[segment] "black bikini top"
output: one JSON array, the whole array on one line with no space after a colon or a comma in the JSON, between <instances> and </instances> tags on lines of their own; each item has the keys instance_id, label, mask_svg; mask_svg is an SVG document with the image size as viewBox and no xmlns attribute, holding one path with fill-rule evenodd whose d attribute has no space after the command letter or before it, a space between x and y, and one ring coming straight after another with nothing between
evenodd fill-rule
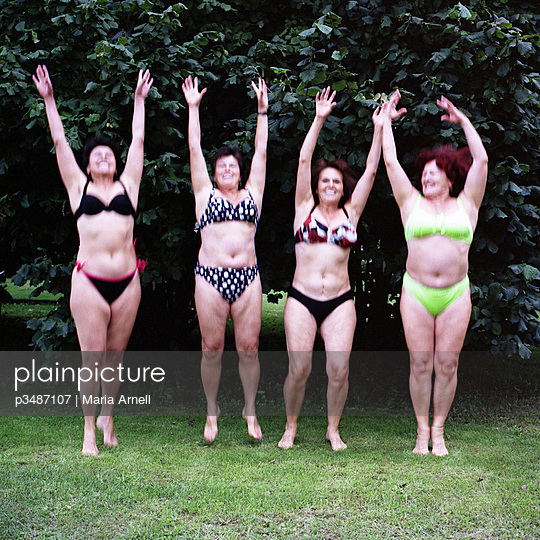
<instances>
[{"instance_id":1,"label":"black bikini top","mask_svg":"<svg viewBox=\"0 0 540 540\"><path fill-rule=\"evenodd\" d=\"M88 180L84 188L80 203L78 208L73 215L77 221L83 214L94 215L101 213L103 211L112 211L124 216L132 215L135 219L136 215L136 212L129 198L125 187L119 179L119 181L122 185L124 192L114 197L108 206L103 203L100 199L92 195L87 195L87 190L90 180Z\"/></svg>"}]
</instances>

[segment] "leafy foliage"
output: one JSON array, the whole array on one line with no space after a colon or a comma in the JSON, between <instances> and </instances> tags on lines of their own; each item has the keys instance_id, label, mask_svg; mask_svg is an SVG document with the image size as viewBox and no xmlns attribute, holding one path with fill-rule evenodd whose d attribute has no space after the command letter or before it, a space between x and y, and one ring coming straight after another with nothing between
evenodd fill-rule
<instances>
[{"instance_id":1,"label":"leafy foliage","mask_svg":"<svg viewBox=\"0 0 540 540\"><path fill-rule=\"evenodd\" d=\"M136 228L138 252L151 261L143 277L143 300L131 347L142 349L185 349L190 331L196 324L193 306L194 269L199 241L193 230L195 218L189 176L186 110L180 84L188 74L196 74L209 89L202 104L203 148L208 155L226 142L236 144L248 158L253 150L257 106L248 82L261 74L270 88L270 134L266 196L257 239L259 261L265 290L286 290L295 269L292 236L293 196L298 152L314 113L314 94L328 84L338 91L339 103L322 131L317 153L324 157L345 157L359 175L362 171L372 135L371 115L378 102L399 86L409 113L395 130L400 159L411 176L413 156L422 147L449 142L464 145L461 131L442 123L434 100L443 93L469 114L484 141L490 158L488 186L470 256L474 307L467 347L529 355L530 346L540 344L540 294L538 151L540 78L537 61L540 45L540 12L535 2L429 0L290 1L284 6L277 2L192 0L172 5L162 0L4 1L0 16L0 84L2 155L0 159L0 260L7 273L67 294L61 313L30 324L36 331L34 342L41 348L74 348L75 336L67 315L69 276L78 244L74 222L57 169L43 107L30 78L38 63L47 63L70 143L77 151L90 133L98 130L118 137L129 145L133 92L138 68L149 67L156 82L147 102L146 160ZM358 326L356 349L382 349L404 347L397 301L406 252L400 217L382 166L359 228L362 244L351 257L351 280L357 296Z\"/></svg>"}]
</instances>

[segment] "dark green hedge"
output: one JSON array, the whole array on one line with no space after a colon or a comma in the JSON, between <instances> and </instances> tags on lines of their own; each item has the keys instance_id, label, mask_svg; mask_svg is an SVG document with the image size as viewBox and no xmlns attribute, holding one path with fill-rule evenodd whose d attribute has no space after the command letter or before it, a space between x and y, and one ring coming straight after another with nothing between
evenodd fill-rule
<instances>
[{"instance_id":1,"label":"dark green hedge","mask_svg":"<svg viewBox=\"0 0 540 540\"><path fill-rule=\"evenodd\" d=\"M265 291L281 291L287 288L295 269L292 237L293 195L298 152L314 113L313 100L317 90L329 84L338 91L339 104L323 130L318 149L319 155L344 157L361 174L372 133L370 117L376 104L398 86L409 113L395 130L400 159L410 174L413 156L420 148L448 142L464 145L461 131L441 122L435 99L443 93L469 114L485 143L490 159L488 186L470 256L474 307L467 347L528 355L530 346L540 344L539 197L539 91L540 9L537 2L470 0L460 3L437 0L292 1L288 2L196 0L172 5L165 1L50 0L2 0L0 14L0 138L0 267L19 281L30 279L53 291L69 291L69 276L77 246L76 228L56 166L43 106L30 78L38 63L47 63L70 142L76 150L92 131L110 132L129 144L133 92L138 68L149 67L156 81L147 102L146 163L136 228L138 253L151 261L143 277L143 301L131 347L142 349L183 349L196 322L193 307L193 269L200 241L194 231L194 203L190 188L186 138L187 116L181 89L182 80L193 72L209 88L201 111L204 149L208 154L227 141L238 145L249 159L253 148L256 106L249 80L263 74L271 91L268 179L257 245ZM381 161L378 177L360 225L361 246L351 255L351 278L356 292L358 316L356 349L404 348L397 301L406 252L401 222ZM39 348L77 348L66 301L57 314L30 323L36 331L34 340Z\"/></svg>"}]
</instances>

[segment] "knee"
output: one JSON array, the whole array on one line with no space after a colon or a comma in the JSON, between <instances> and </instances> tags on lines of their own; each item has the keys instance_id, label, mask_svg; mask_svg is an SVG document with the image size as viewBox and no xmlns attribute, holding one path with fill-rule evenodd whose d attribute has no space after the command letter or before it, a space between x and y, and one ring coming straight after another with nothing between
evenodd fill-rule
<instances>
[{"instance_id":1,"label":"knee","mask_svg":"<svg viewBox=\"0 0 540 540\"><path fill-rule=\"evenodd\" d=\"M206 353L218 352L222 352L224 348L224 336L211 336L213 337L202 336L201 345L202 351Z\"/></svg>"},{"instance_id":2,"label":"knee","mask_svg":"<svg viewBox=\"0 0 540 540\"><path fill-rule=\"evenodd\" d=\"M100 368L105 364L105 357L106 353L101 350L89 350L85 351L82 351L82 367L92 369L95 367Z\"/></svg>"},{"instance_id":3,"label":"knee","mask_svg":"<svg viewBox=\"0 0 540 540\"><path fill-rule=\"evenodd\" d=\"M330 383L341 385L348 381L349 372L349 368L348 364L331 365L327 366L327 375Z\"/></svg>"},{"instance_id":4,"label":"knee","mask_svg":"<svg viewBox=\"0 0 540 540\"><path fill-rule=\"evenodd\" d=\"M289 377L297 384L305 384L307 381L311 372L311 364L304 364L300 365L289 365Z\"/></svg>"},{"instance_id":5,"label":"knee","mask_svg":"<svg viewBox=\"0 0 540 540\"><path fill-rule=\"evenodd\" d=\"M259 365L258 353L255 349L255 351L238 351L239 365L245 367L254 367Z\"/></svg>"},{"instance_id":6,"label":"knee","mask_svg":"<svg viewBox=\"0 0 540 540\"><path fill-rule=\"evenodd\" d=\"M410 363L411 373L415 376L424 376L431 375L433 370L433 353L416 353L410 355Z\"/></svg>"},{"instance_id":7,"label":"knee","mask_svg":"<svg viewBox=\"0 0 540 540\"><path fill-rule=\"evenodd\" d=\"M441 377L448 379L452 379L456 376L458 367L458 363L459 355L452 353L438 353L435 357L435 372L436 376Z\"/></svg>"},{"instance_id":8,"label":"knee","mask_svg":"<svg viewBox=\"0 0 540 540\"><path fill-rule=\"evenodd\" d=\"M238 352L253 353L256 355L258 351L259 341L259 335L252 336L243 336L236 338L235 343L236 341L236 348Z\"/></svg>"}]
</instances>

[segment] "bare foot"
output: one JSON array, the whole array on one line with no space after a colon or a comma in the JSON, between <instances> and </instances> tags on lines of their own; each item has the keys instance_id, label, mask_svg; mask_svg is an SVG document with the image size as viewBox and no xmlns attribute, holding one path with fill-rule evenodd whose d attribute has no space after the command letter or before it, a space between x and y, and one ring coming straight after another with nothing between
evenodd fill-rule
<instances>
[{"instance_id":1,"label":"bare foot","mask_svg":"<svg viewBox=\"0 0 540 540\"><path fill-rule=\"evenodd\" d=\"M262 440L262 432L257 420L256 416L249 416L245 415L243 410L242 415L243 419L247 422L248 434L252 437L257 440Z\"/></svg>"},{"instance_id":2,"label":"bare foot","mask_svg":"<svg viewBox=\"0 0 540 540\"><path fill-rule=\"evenodd\" d=\"M104 436L104 445L114 447L119 444L114 432L113 420L113 416L99 416L96 423L97 428L103 432Z\"/></svg>"},{"instance_id":3,"label":"bare foot","mask_svg":"<svg viewBox=\"0 0 540 540\"><path fill-rule=\"evenodd\" d=\"M430 431L429 427L417 427L417 436L415 448L413 449L413 453L421 455L429 455L429 447L428 447L430 436Z\"/></svg>"},{"instance_id":4,"label":"bare foot","mask_svg":"<svg viewBox=\"0 0 540 540\"><path fill-rule=\"evenodd\" d=\"M83 441L83 445L81 453L86 456L97 456L99 453L95 440L91 441L87 441L85 436Z\"/></svg>"},{"instance_id":5,"label":"bare foot","mask_svg":"<svg viewBox=\"0 0 540 540\"><path fill-rule=\"evenodd\" d=\"M443 427L432 426L431 430L432 448L432 454L439 456L444 456L448 455L448 451L445 444L443 431L445 431Z\"/></svg>"},{"instance_id":6,"label":"bare foot","mask_svg":"<svg viewBox=\"0 0 540 540\"><path fill-rule=\"evenodd\" d=\"M283 449L289 449L293 447L295 439L297 428L296 426L292 427L287 426L285 431L277 446Z\"/></svg>"},{"instance_id":7,"label":"bare foot","mask_svg":"<svg viewBox=\"0 0 540 540\"><path fill-rule=\"evenodd\" d=\"M95 432L95 427L93 423L89 424L85 420L85 424L83 440L83 445L81 453L86 456L97 456L99 453L96 443Z\"/></svg>"},{"instance_id":8,"label":"bare foot","mask_svg":"<svg viewBox=\"0 0 540 540\"><path fill-rule=\"evenodd\" d=\"M203 435L204 439L209 442L213 442L217 436L218 430L217 422L218 416L207 416L206 422Z\"/></svg>"},{"instance_id":9,"label":"bare foot","mask_svg":"<svg viewBox=\"0 0 540 540\"><path fill-rule=\"evenodd\" d=\"M331 443L332 450L334 451L338 451L343 450L347 448L347 446L342 440L339 434L339 432L330 432L328 429L326 436L327 440Z\"/></svg>"}]
</instances>

